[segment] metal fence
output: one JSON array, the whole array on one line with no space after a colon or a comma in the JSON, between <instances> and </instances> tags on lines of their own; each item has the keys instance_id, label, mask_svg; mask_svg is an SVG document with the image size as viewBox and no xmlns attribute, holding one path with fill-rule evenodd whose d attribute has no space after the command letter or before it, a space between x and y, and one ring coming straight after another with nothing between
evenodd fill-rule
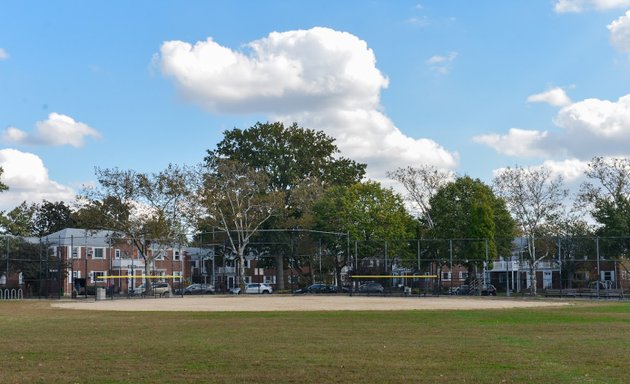
<instances>
[{"instance_id":1,"label":"metal fence","mask_svg":"<svg viewBox=\"0 0 630 384\"><path fill-rule=\"evenodd\" d=\"M335 291L356 294L425 295L530 295L590 297L623 297L630 289L629 237L544 237L533 239L420 239L387 241L349 238L347 234L327 232L288 230L262 231L252 238L242 262L232 249L226 235L221 233L208 233L191 236L190 244L161 246L158 241L142 240L148 257L139 256L135 242L127 238L86 231L76 235L51 237L40 239L5 236L0 239L0 289L2 293L20 292L23 298L95 298L100 291L105 298L159 297L148 286L161 281L169 284L171 295L184 295L187 284L196 283L211 285L217 293L226 293L243 283L270 283L276 292L289 293L318 283L336 287Z\"/></svg>"}]
</instances>

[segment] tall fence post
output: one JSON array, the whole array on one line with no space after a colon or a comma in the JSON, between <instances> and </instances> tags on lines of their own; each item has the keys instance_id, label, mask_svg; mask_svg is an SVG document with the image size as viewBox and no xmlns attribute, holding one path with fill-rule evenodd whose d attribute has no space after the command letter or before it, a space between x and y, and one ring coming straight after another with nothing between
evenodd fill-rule
<instances>
[{"instance_id":1,"label":"tall fence post","mask_svg":"<svg viewBox=\"0 0 630 384\"><path fill-rule=\"evenodd\" d=\"M597 278L596 282L597 290L597 294L598 300L600 297L600 279L601 275L600 268L600 254L599 241L599 237L596 237L596 258L597 256L596 262Z\"/></svg>"},{"instance_id":2,"label":"tall fence post","mask_svg":"<svg viewBox=\"0 0 630 384\"><path fill-rule=\"evenodd\" d=\"M7 234L7 236L5 236L6 242L6 262L5 281L5 288L8 287L9 277L10 266L9 257L9 242L10 238Z\"/></svg>"},{"instance_id":3,"label":"tall fence post","mask_svg":"<svg viewBox=\"0 0 630 384\"><path fill-rule=\"evenodd\" d=\"M561 249L561 237L558 237L558 259L559 275L559 279L560 287L559 285L560 293L561 297L562 295L563 284L562 277L563 279L562 272L562 267L563 267L562 263L562 259L561 254L562 256ZM552 288L553 286L553 275L552 277Z\"/></svg>"},{"instance_id":4,"label":"tall fence post","mask_svg":"<svg viewBox=\"0 0 630 384\"><path fill-rule=\"evenodd\" d=\"M452 239L449 239L449 259L450 277L450 292L454 291L453 290L453 248Z\"/></svg>"}]
</instances>

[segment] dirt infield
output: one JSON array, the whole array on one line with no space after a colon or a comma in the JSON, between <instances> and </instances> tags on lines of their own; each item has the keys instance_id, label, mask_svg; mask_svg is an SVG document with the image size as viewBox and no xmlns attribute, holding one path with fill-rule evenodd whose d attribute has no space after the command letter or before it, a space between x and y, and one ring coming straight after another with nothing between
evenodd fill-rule
<instances>
[{"instance_id":1,"label":"dirt infield","mask_svg":"<svg viewBox=\"0 0 630 384\"><path fill-rule=\"evenodd\" d=\"M227 312L303 311L355 311L418 310L465 310L542 307L556 307L570 304L566 302L556 301L495 298L491 297L384 297L340 296L298 296L263 295L259 296L220 296L159 298L141 299L125 299L94 301L53 302L52 307L71 309L116 311L204 311Z\"/></svg>"}]
</instances>

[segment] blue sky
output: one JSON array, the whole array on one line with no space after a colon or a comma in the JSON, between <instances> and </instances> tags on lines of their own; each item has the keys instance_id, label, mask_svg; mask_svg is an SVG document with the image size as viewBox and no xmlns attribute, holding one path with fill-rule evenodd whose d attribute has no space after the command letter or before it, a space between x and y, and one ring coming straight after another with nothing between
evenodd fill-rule
<instances>
[{"instance_id":1,"label":"blue sky","mask_svg":"<svg viewBox=\"0 0 630 384\"><path fill-rule=\"evenodd\" d=\"M90 2L60 0L0 3L0 164L10 191L0 195L0 209L11 209L22 201L68 200L94 179L94 166L158 172L169 163L196 164L221 138L223 130L249 127L257 121L280 120L323 131L336 138L343 155L368 163L368 176L386 183L385 171L408 165L431 164L490 181L494 170L511 165L536 166L544 164L573 181L592 156L628 156L630 144L630 91L630 0L400 1L128 1Z\"/></svg>"}]
</instances>

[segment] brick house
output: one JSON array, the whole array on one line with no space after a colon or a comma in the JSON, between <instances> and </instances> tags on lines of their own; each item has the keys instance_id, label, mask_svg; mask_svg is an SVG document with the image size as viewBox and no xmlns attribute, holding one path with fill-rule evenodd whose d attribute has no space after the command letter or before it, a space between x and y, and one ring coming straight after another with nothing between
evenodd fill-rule
<instances>
[{"instance_id":1,"label":"brick house","mask_svg":"<svg viewBox=\"0 0 630 384\"><path fill-rule=\"evenodd\" d=\"M91 287L102 287L109 288L112 293L127 293L129 289L137 287L149 280L145 276L145 261L132 244L130 238L114 238L114 231L67 228L51 234L41 239L61 261L64 270L62 276L62 290L66 296L73 292L77 294L83 294L91 291ZM175 246L160 246L156 244L148 245L149 275L156 276L152 281L166 281L175 286L181 285L187 278L185 263L184 248Z\"/></svg>"}]
</instances>

